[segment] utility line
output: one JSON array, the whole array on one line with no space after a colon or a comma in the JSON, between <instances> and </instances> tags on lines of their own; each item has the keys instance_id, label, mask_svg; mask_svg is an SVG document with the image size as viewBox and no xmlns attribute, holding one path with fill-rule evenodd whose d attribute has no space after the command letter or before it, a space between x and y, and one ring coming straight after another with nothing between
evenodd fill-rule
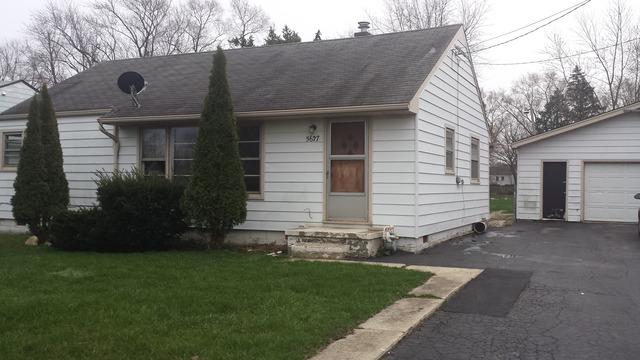
<instances>
[{"instance_id":1,"label":"utility line","mask_svg":"<svg viewBox=\"0 0 640 360\"><path fill-rule=\"evenodd\" d=\"M560 16L553 19L531 30L513 38L504 41L496 44L492 45L476 50L472 51L472 53L477 53L483 51L503 45L519 39L536 31L554 22L563 18L577 10L590 2L592 0L587 0L565 13Z\"/></svg>"},{"instance_id":2,"label":"utility line","mask_svg":"<svg viewBox=\"0 0 640 360\"><path fill-rule=\"evenodd\" d=\"M552 61L556 61L577 56L585 55L617 46L631 42L640 40L640 37L636 37L622 42L598 48L568 55L561 56L552 58L535 60L519 62L503 63L494 63L480 62L474 64L476 65L499 66L508 66L523 65L543 63Z\"/></svg>"},{"instance_id":3,"label":"utility line","mask_svg":"<svg viewBox=\"0 0 640 360\"><path fill-rule=\"evenodd\" d=\"M587 0L575 4L569 7L552 14L548 16L526 25L510 31L481 41L476 44L477 45L485 43L511 34L530 27L548 19L572 9L577 6L581 6L590 1L591 0Z\"/></svg>"}]
</instances>

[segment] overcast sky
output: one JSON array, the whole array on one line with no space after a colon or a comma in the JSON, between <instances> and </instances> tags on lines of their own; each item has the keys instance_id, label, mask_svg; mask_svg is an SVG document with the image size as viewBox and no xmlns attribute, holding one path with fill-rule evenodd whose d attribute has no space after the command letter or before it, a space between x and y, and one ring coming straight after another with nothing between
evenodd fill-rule
<instances>
[{"instance_id":1,"label":"overcast sky","mask_svg":"<svg viewBox=\"0 0 640 360\"><path fill-rule=\"evenodd\" d=\"M304 41L311 41L316 30L320 29L324 38L342 36L355 30L358 21L368 19L367 13L375 13L381 11L383 0L331 0L311 1L289 0L254 0L254 3L261 5L270 17L272 22L280 29L285 23L298 32ZM509 87L512 82L526 72L541 70L545 65L509 66L489 66L479 64L486 62L516 62L542 59L547 57L542 51L546 43L547 36L558 31L565 36L575 38L576 18L581 12L603 14L611 0L594 0L573 14L568 16L545 28L514 42L489 50L474 58L481 87L487 89ZM510 0L488 0L489 8L482 35L487 38L504 33L540 19L577 3L580 0L540 0L532 1ZM29 19L31 12L44 6L45 0L3 0L0 26L0 41L20 37L25 24ZM640 12L640 1L628 1L637 16ZM87 4L91 0L75 0L79 4Z\"/></svg>"}]
</instances>

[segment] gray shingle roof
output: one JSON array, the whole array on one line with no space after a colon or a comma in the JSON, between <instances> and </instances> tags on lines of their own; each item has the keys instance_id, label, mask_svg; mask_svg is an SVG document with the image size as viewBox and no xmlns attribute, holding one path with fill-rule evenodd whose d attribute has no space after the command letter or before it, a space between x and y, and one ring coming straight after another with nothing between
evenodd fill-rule
<instances>
[{"instance_id":1,"label":"gray shingle roof","mask_svg":"<svg viewBox=\"0 0 640 360\"><path fill-rule=\"evenodd\" d=\"M236 112L317 108L408 103L414 95L459 29L460 24L437 28L354 38L240 49L225 50L228 76ZM199 114L208 83L208 76L212 63L212 52L119 60L102 63L51 88L50 92L56 111L67 111L114 108L108 117L118 117ZM116 81L119 75L126 71L136 71L144 76L149 86L138 96L142 105L138 110L131 105L130 99L117 88ZM28 112L28 103L20 103L2 114L19 114Z\"/></svg>"}]
</instances>

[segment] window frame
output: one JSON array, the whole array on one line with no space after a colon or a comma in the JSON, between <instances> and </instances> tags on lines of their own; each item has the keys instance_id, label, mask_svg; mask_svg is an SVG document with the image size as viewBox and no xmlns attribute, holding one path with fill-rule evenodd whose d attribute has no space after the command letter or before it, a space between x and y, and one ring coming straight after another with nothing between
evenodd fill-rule
<instances>
[{"instance_id":1,"label":"window frame","mask_svg":"<svg viewBox=\"0 0 640 360\"><path fill-rule=\"evenodd\" d=\"M165 168L165 172L164 176L169 179L173 179L174 176L173 171L174 151L172 130L175 128L186 127L198 127L197 124L174 124L161 126L153 125L138 126L137 130L138 132L137 136L138 140L137 148L138 168L142 170L142 165L144 160L142 156L143 144L143 129L164 129L165 133L165 149L164 154ZM247 192L247 196L249 200L263 200L264 184L264 125L260 122L250 123L259 126L259 157L260 171L259 175L260 179L260 192Z\"/></svg>"},{"instance_id":2,"label":"window frame","mask_svg":"<svg viewBox=\"0 0 640 360\"><path fill-rule=\"evenodd\" d=\"M473 136L473 134L470 138L470 154L469 152L470 158L469 157L470 165L470 178L472 183L480 184L480 147L481 145L479 137ZM473 171L473 167L474 157L473 151L474 141L477 145L477 159L475 160L477 163L477 177L474 177Z\"/></svg>"},{"instance_id":3,"label":"window frame","mask_svg":"<svg viewBox=\"0 0 640 360\"><path fill-rule=\"evenodd\" d=\"M448 126L445 126L444 135L444 157L445 175L456 175L456 155L455 157L456 149L456 130ZM448 132L452 132L452 166L450 167L447 166L447 138Z\"/></svg>"},{"instance_id":4,"label":"window frame","mask_svg":"<svg viewBox=\"0 0 640 360\"><path fill-rule=\"evenodd\" d=\"M5 153L6 135L15 134L21 134L21 147L25 137L26 129L17 129L13 130L9 129L0 131L0 137L1 135L0 144L0 171L13 172L17 172L18 165L12 166L14 165L5 165Z\"/></svg>"},{"instance_id":5,"label":"window frame","mask_svg":"<svg viewBox=\"0 0 640 360\"><path fill-rule=\"evenodd\" d=\"M154 161L152 160L146 160L143 156L143 139L144 141L143 133L145 129L161 129L165 131L164 157L162 160L165 164L164 176L169 179L172 179L172 170L170 167L170 161L169 159L173 156L170 152L170 147L171 140L170 138L171 126L155 126L151 125L149 126L142 126L138 127L138 167L140 171L144 171L143 164L144 161ZM152 159L157 159L155 158L149 158Z\"/></svg>"},{"instance_id":6,"label":"window frame","mask_svg":"<svg viewBox=\"0 0 640 360\"><path fill-rule=\"evenodd\" d=\"M264 200L263 192L264 194L264 127L262 122L254 121L246 121L241 125L251 125L258 126L259 132L259 137L258 141L259 149L259 157L258 159L260 168L259 175L259 184L260 190L257 192L253 192L247 191L247 195L248 199L253 200ZM254 158L241 158L241 162L244 159L256 159ZM238 140L240 144L239 133L238 135ZM247 175L243 174L243 178ZM238 124L238 128L241 126ZM251 142L256 142L254 141L248 141Z\"/></svg>"}]
</instances>

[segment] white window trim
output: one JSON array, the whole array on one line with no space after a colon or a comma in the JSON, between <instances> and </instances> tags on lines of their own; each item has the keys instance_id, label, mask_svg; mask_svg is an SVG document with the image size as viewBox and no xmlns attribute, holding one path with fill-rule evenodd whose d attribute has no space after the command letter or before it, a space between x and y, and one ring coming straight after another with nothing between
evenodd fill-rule
<instances>
[{"instance_id":1,"label":"white window trim","mask_svg":"<svg viewBox=\"0 0 640 360\"><path fill-rule=\"evenodd\" d=\"M445 125L444 132L444 157L445 175L456 175L456 135L457 135L455 129ZM453 132L452 157L453 157L452 162L452 167L450 168L447 167L447 134L448 130Z\"/></svg>"},{"instance_id":2,"label":"white window trim","mask_svg":"<svg viewBox=\"0 0 640 360\"><path fill-rule=\"evenodd\" d=\"M22 141L24 142L25 135L26 129L8 129L0 131L0 171L5 172L17 172L17 166L6 166L4 162L5 140L5 135L9 134L13 134L20 133L22 136Z\"/></svg>"},{"instance_id":3,"label":"white window trim","mask_svg":"<svg viewBox=\"0 0 640 360\"><path fill-rule=\"evenodd\" d=\"M258 192L251 192L247 191L247 196L249 200L264 200L264 138L264 123L260 122L251 122L250 125L257 125L259 128L259 158L260 174L259 172L260 181L259 185L261 190Z\"/></svg>"},{"instance_id":4,"label":"white window trim","mask_svg":"<svg viewBox=\"0 0 640 360\"><path fill-rule=\"evenodd\" d=\"M140 170L142 170L143 159L142 155L143 129L165 129L165 155L164 159L165 163L165 177L169 179L173 179L173 147L171 129L178 127L197 127L197 125L185 124L186 125L168 126L139 126L137 129L137 151L138 157L137 165ZM247 196L249 200L264 200L264 141L263 132L264 127L262 123L258 123L260 130L260 188L260 192L247 192Z\"/></svg>"},{"instance_id":5,"label":"white window trim","mask_svg":"<svg viewBox=\"0 0 640 360\"><path fill-rule=\"evenodd\" d=\"M479 184L480 182L480 149L481 143L479 137L478 137L471 135L470 138L470 173L469 173L471 181L474 184ZM473 145L474 141L477 142L478 149L477 150L477 154L478 172L477 177L473 177Z\"/></svg>"}]
</instances>

